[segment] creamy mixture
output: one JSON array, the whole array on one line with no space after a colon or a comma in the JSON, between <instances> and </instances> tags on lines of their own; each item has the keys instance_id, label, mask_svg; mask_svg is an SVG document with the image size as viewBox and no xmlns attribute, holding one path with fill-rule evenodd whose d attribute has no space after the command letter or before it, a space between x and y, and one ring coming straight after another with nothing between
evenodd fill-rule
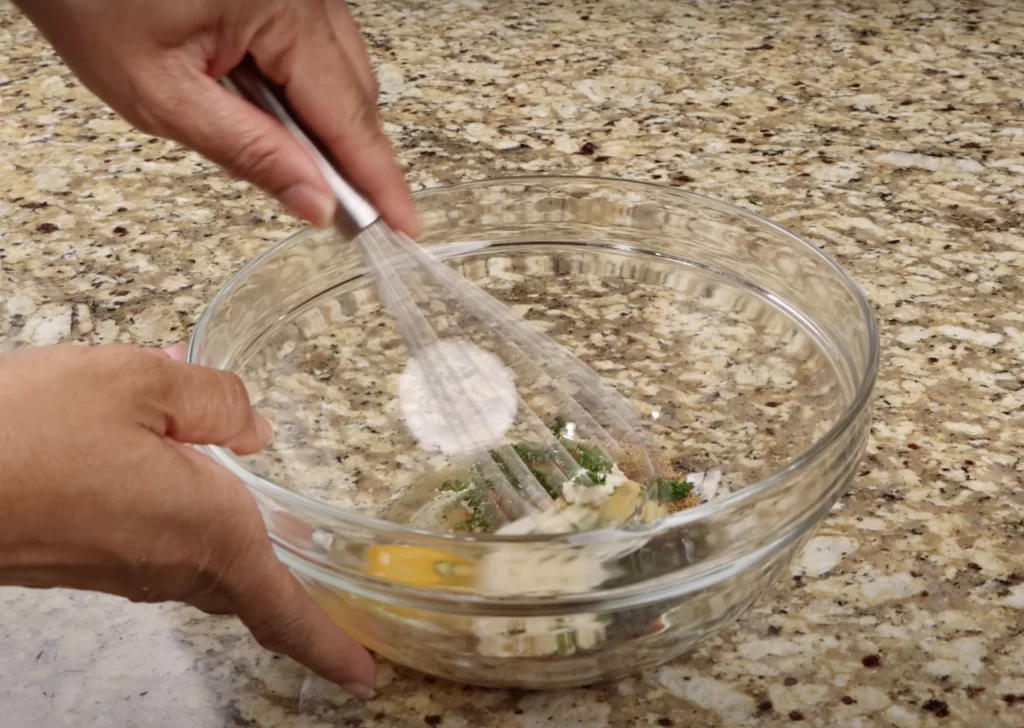
<instances>
[{"instance_id":1,"label":"creamy mixture","mask_svg":"<svg viewBox=\"0 0 1024 728\"><path fill-rule=\"evenodd\" d=\"M566 438L572 428L557 420L551 430L578 467L568 475L554 465L555 455L543 447L529 443L515 444L514 451L552 498L549 509L512 520L504 519L497 501L487 489L479 467L447 469L410 490L411 507L405 510L409 524L422 528L507 535L556 534L605 527L637 521L650 522L695 505L713 495L721 474L716 471L683 475L663 468L649 486L644 486L639 453L627 451L619 464L596 446ZM471 586L476 592L494 597L586 593L599 587L610 578L605 563L635 547L612 543L601 553L589 553L586 559L570 547L560 551L545 543L536 547L494 548L475 564L441 551L404 547L377 552L367 567L376 575L416 585L441 584ZM475 618L472 625L478 654L492 657L564 655L602 643L609 620L596 614L569 617ZM499 455L492 453L495 464L502 465ZM400 508L389 515L401 518Z\"/></svg>"}]
</instances>

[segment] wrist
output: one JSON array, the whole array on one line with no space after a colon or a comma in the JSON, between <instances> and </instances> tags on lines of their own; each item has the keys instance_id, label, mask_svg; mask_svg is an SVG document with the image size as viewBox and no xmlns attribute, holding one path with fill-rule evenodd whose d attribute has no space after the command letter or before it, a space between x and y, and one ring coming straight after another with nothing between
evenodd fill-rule
<instances>
[{"instance_id":1,"label":"wrist","mask_svg":"<svg viewBox=\"0 0 1024 728\"><path fill-rule=\"evenodd\" d=\"M29 484L12 477L0 481L0 586L53 587L69 585L65 571L87 571L105 561L102 547L82 533L82 523L76 523L75 514L83 512L58 502L67 498L51 492L42 484ZM0 465L0 471L4 470L7 463Z\"/></svg>"},{"instance_id":2,"label":"wrist","mask_svg":"<svg viewBox=\"0 0 1024 728\"><path fill-rule=\"evenodd\" d=\"M78 549L68 549L48 543L41 539L30 541L13 541L5 539L0 544L0 586L15 586L35 588L47 588L67 586L73 586L74 579L70 576L76 573L83 575L91 570L97 555Z\"/></svg>"}]
</instances>

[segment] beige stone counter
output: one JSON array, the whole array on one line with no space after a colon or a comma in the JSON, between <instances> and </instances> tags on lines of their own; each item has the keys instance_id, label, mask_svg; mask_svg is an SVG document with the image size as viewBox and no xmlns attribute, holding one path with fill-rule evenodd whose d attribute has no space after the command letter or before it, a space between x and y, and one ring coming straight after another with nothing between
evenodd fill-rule
<instances>
[{"instance_id":1,"label":"beige stone counter","mask_svg":"<svg viewBox=\"0 0 1024 728\"><path fill-rule=\"evenodd\" d=\"M0 592L0 724L14 728L48 725L299 728L318 726L489 728L672 726L1024 726L1024 669L1024 9L1018 1L779 0L774 2L361 0L358 8L380 76L387 126L417 187L516 173L594 174L655 181L712 195L759 212L819 242L852 273L878 308L884 350L874 437L860 476L786 582L736 624L679 661L617 684L566 693L525 695L452 687L383 665L378 698L299 713L300 669L260 651L237 623L172 606L145 607L87 594ZM65 341L167 343L183 339L214 292L244 261L298 227L264 197L170 144L133 133L79 86L31 28L4 2L0 17L0 348Z\"/></svg>"}]
</instances>

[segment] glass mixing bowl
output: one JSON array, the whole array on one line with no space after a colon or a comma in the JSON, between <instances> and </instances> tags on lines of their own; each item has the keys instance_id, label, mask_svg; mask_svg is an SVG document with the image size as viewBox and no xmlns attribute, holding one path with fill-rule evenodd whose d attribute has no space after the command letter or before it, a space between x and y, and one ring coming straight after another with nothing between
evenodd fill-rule
<instances>
[{"instance_id":1,"label":"glass mixing bowl","mask_svg":"<svg viewBox=\"0 0 1024 728\"><path fill-rule=\"evenodd\" d=\"M278 554L331 616L360 642L384 657L442 678L496 687L561 688L612 679L674 658L742 613L786 566L851 481L865 447L878 360L877 330L869 304L851 279L828 257L776 224L712 199L648 184L588 178L523 178L481 182L422 192L415 197L426 227L420 243L592 365L632 401L660 455L682 472L723 471L718 493L700 505L643 527L559 536L501 537L419 531L387 519L392 498L439 463L407 434L396 402L397 382L408 355L355 249L328 232L302 231L247 265L214 299L193 332L188 360L240 374L257 406L275 426L276 442L261 454L243 459L215 446L204 451L247 483L260 506ZM567 563L590 574L583 587L571 588L558 580L517 593L514 568L564 569ZM479 569L509 574L504 594L480 588Z\"/></svg>"}]
</instances>

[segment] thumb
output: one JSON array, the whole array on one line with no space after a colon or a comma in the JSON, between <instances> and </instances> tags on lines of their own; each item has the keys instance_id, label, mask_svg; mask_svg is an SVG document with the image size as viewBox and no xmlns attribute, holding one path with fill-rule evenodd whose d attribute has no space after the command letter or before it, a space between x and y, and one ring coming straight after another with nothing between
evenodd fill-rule
<instances>
[{"instance_id":1,"label":"thumb","mask_svg":"<svg viewBox=\"0 0 1024 728\"><path fill-rule=\"evenodd\" d=\"M243 455L258 451L273 439L271 424L252 408L245 385L236 374L211 368L173 360L162 353L158 359L159 374L151 383L145 400L149 408L156 408L158 416L151 427L159 434L181 443L221 445Z\"/></svg>"},{"instance_id":2,"label":"thumb","mask_svg":"<svg viewBox=\"0 0 1024 728\"><path fill-rule=\"evenodd\" d=\"M331 226L336 205L334 197L308 152L276 120L232 93L204 74L197 74L188 82L188 93L175 98L185 98L184 107L163 123L166 135L191 148L225 168L235 176L257 185L274 196L295 215L319 227Z\"/></svg>"}]
</instances>

